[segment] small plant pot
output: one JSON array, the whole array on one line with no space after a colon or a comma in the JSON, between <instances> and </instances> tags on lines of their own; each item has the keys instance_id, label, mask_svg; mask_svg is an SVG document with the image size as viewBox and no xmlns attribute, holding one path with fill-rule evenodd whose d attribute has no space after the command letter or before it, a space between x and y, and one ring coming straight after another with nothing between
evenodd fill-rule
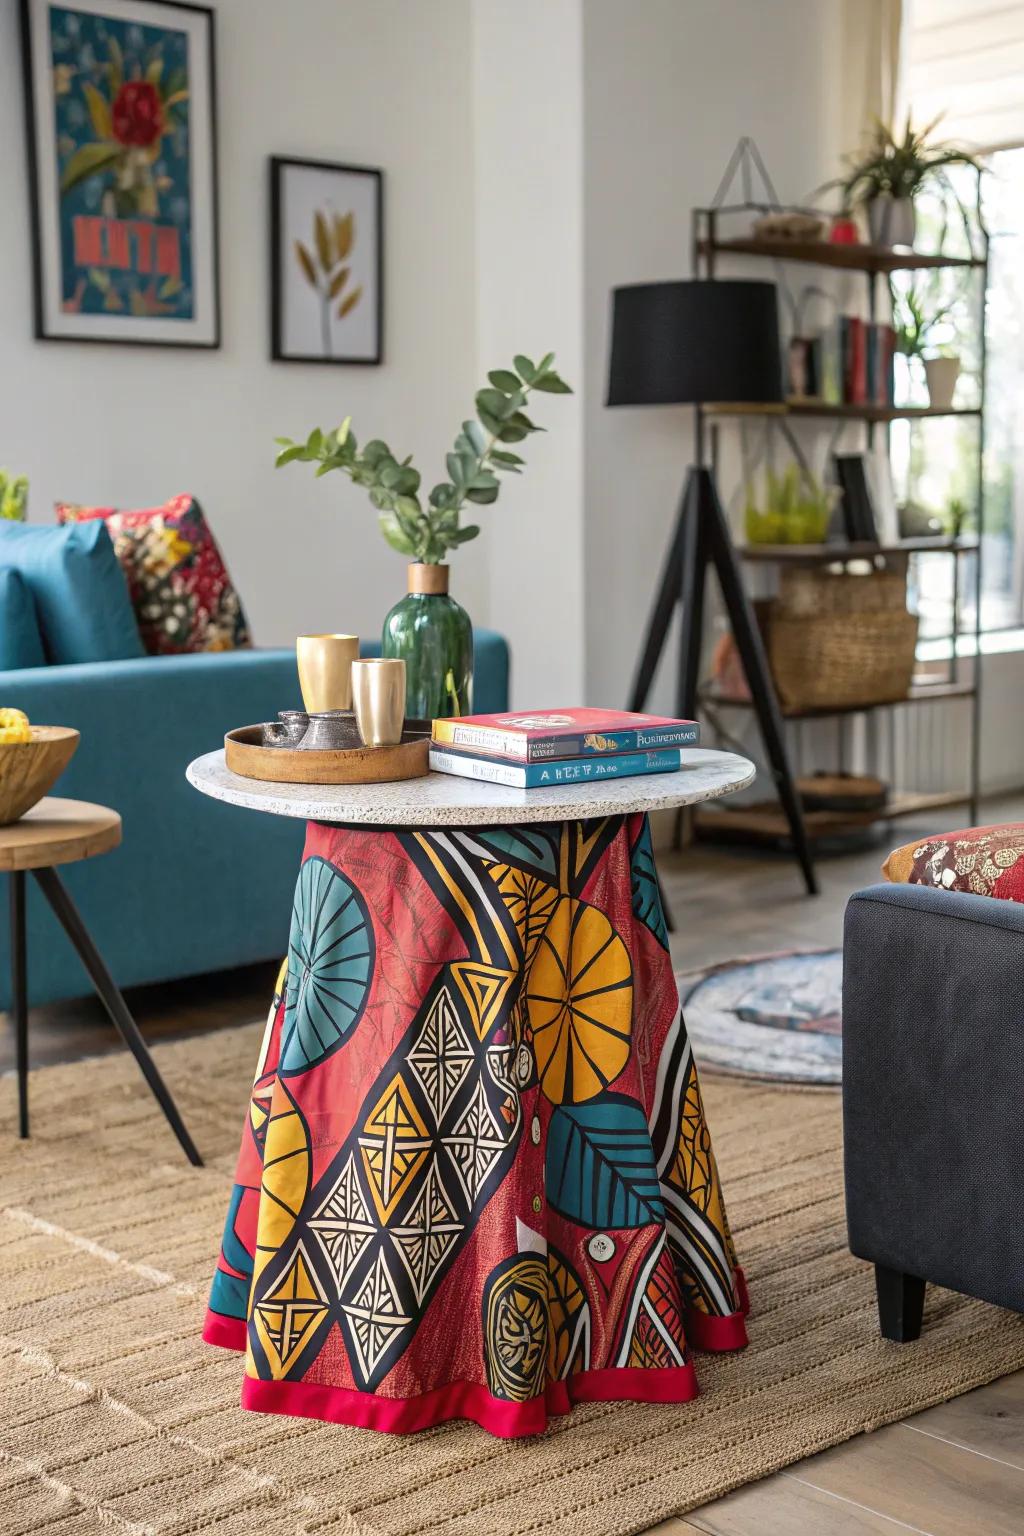
<instances>
[{"instance_id":1,"label":"small plant pot","mask_svg":"<svg viewBox=\"0 0 1024 1536\"><path fill-rule=\"evenodd\" d=\"M866 207L870 241L873 246L891 248L899 246L912 248L916 231L916 221L913 201L908 198L894 198L888 194L881 194L868 201Z\"/></svg>"},{"instance_id":2,"label":"small plant pot","mask_svg":"<svg viewBox=\"0 0 1024 1536\"><path fill-rule=\"evenodd\" d=\"M930 405L934 410L948 410L952 408L956 385L961 372L961 359L957 356L938 356L923 359Z\"/></svg>"}]
</instances>

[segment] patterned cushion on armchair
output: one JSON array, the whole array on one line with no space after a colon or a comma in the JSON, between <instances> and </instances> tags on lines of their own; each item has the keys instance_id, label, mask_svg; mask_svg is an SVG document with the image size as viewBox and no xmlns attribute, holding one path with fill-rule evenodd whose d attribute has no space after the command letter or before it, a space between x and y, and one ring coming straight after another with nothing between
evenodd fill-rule
<instances>
[{"instance_id":1,"label":"patterned cushion on armchair","mask_svg":"<svg viewBox=\"0 0 1024 1536\"><path fill-rule=\"evenodd\" d=\"M1024 822L955 831L902 846L891 853L883 865L883 873L890 882L916 884L1024 902Z\"/></svg>"}]
</instances>

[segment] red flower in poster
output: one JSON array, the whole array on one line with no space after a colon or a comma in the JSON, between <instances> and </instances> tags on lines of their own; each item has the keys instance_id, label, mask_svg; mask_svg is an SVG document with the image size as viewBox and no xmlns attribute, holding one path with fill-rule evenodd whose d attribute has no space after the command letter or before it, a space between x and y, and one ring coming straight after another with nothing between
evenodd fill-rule
<instances>
[{"instance_id":1,"label":"red flower in poster","mask_svg":"<svg viewBox=\"0 0 1024 1536\"><path fill-rule=\"evenodd\" d=\"M131 80L123 83L112 104L111 120L114 137L125 146L150 148L163 131L163 110L159 95L154 85L147 80Z\"/></svg>"}]
</instances>

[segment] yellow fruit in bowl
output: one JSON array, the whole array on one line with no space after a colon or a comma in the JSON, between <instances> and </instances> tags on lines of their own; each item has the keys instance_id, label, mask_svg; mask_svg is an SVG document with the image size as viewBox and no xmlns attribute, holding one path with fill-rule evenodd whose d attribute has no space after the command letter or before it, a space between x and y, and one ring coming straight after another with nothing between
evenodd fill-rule
<instances>
[{"instance_id":1,"label":"yellow fruit in bowl","mask_svg":"<svg viewBox=\"0 0 1024 1536\"><path fill-rule=\"evenodd\" d=\"M21 710L14 708L0 708L0 744L7 743L26 743L32 741L32 730L27 716Z\"/></svg>"}]
</instances>

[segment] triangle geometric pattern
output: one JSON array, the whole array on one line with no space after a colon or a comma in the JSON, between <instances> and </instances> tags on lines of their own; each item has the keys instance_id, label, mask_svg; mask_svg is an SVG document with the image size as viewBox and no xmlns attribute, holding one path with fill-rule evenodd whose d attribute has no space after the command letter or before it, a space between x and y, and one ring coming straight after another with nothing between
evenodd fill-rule
<instances>
[{"instance_id":1,"label":"triangle geometric pattern","mask_svg":"<svg viewBox=\"0 0 1024 1536\"><path fill-rule=\"evenodd\" d=\"M486 1181L507 1147L510 1137L510 1127L492 1112L482 1080L477 1086L474 1096L450 1132L442 1136L441 1141L446 1148L470 1204L474 1202L478 1191Z\"/></svg>"},{"instance_id":2,"label":"triangle geometric pattern","mask_svg":"<svg viewBox=\"0 0 1024 1536\"><path fill-rule=\"evenodd\" d=\"M283 1276L276 1286L256 1304L253 1310L253 1321L260 1341L271 1365L273 1380L282 1379L329 1316L325 1295L304 1247L300 1241Z\"/></svg>"},{"instance_id":3,"label":"triangle geometric pattern","mask_svg":"<svg viewBox=\"0 0 1024 1536\"><path fill-rule=\"evenodd\" d=\"M365 1120L359 1142L364 1170L369 1180L370 1189L381 1223L386 1224L404 1194L429 1157L432 1145L432 1137L402 1077L396 1074L379 1098Z\"/></svg>"},{"instance_id":4,"label":"triangle geometric pattern","mask_svg":"<svg viewBox=\"0 0 1024 1536\"><path fill-rule=\"evenodd\" d=\"M334 1186L307 1224L319 1243L328 1261L339 1295L354 1267L372 1240L376 1227L359 1185L354 1155L350 1154Z\"/></svg>"},{"instance_id":5,"label":"triangle geometric pattern","mask_svg":"<svg viewBox=\"0 0 1024 1536\"><path fill-rule=\"evenodd\" d=\"M390 1234L399 1255L409 1274L418 1304L422 1303L447 1255L464 1230L464 1225L442 1182L438 1162L432 1161L419 1196L409 1210L405 1224L391 1227Z\"/></svg>"},{"instance_id":6,"label":"triangle geometric pattern","mask_svg":"<svg viewBox=\"0 0 1024 1536\"><path fill-rule=\"evenodd\" d=\"M466 1034L452 1001L452 994L444 987L427 1015L418 1038L406 1057L427 1097L436 1119L440 1121L470 1071L474 1058L472 1042Z\"/></svg>"},{"instance_id":7,"label":"triangle geometric pattern","mask_svg":"<svg viewBox=\"0 0 1024 1536\"><path fill-rule=\"evenodd\" d=\"M384 1251L380 1249L375 1263L361 1288L351 1301L343 1304L342 1310L348 1324L350 1335L363 1376L369 1378L396 1336L412 1321L412 1316L402 1311L400 1293L392 1277Z\"/></svg>"},{"instance_id":8,"label":"triangle geometric pattern","mask_svg":"<svg viewBox=\"0 0 1024 1536\"><path fill-rule=\"evenodd\" d=\"M460 961L451 964L450 969L453 978L467 1005L478 1039L482 1041L490 1034L507 998L510 987L518 978L518 971L504 969L471 961Z\"/></svg>"}]
</instances>

